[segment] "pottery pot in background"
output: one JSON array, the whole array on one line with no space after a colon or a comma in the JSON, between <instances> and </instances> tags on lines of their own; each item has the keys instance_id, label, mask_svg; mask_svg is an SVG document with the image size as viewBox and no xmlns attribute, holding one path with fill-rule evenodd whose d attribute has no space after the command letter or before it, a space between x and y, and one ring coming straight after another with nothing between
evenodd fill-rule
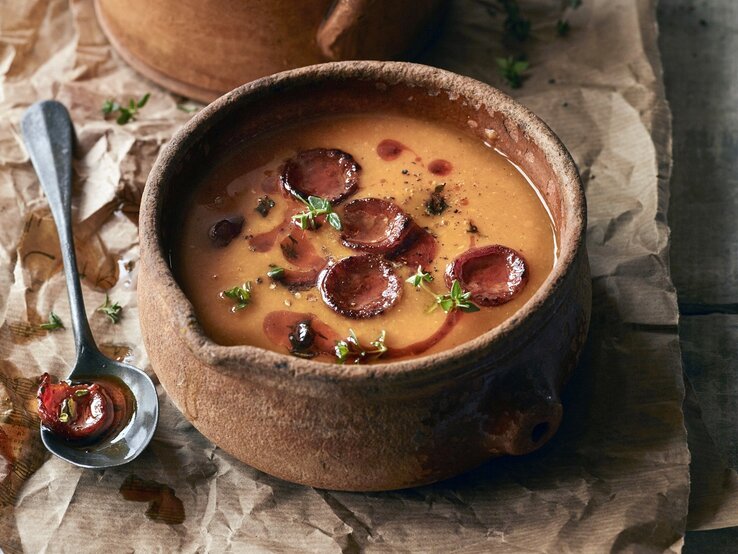
<instances>
[{"instance_id":1,"label":"pottery pot in background","mask_svg":"<svg viewBox=\"0 0 738 554\"><path fill-rule=\"evenodd\" d=\"M392 0L95 0L96 13L104 31L118 53L135 69L157 83L179 94L207 103L228 91L248 81L288 69L329 61L356 59L392 59L419 48L429 37L440 17L446 0L399 1Z\"/></svg>"}]
</instances>

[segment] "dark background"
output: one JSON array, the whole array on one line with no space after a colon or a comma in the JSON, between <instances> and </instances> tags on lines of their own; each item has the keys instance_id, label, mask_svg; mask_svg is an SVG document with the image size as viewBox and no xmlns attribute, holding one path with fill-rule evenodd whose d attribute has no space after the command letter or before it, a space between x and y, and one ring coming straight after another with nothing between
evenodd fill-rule
<instances>
[{"instance_id":1,"label":"dark background","mask_svg":"<svg viewBox=\"0 0 738 554\"><path fill-rule=\"evenodd\" d=\"M661 0L658 11L659 37L667 96L673 114L673 168L668 219L672 231L671 264L672 278L677 290L681 315L680 334L685 372L699 399L706 424L721 453L733 468L738 468L738 85L738 2L734 0ZM738 553L738 527L727 529L687 533L684 550L686 554L711 553Z\"/></svg>"}]
</instances>

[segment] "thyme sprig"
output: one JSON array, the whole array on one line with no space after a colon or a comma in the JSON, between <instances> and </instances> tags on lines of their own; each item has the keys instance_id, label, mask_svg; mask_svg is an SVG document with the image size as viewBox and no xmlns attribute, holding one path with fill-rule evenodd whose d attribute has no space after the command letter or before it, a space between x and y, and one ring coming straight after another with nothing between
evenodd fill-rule
<instances>
[{"instance_id":1,"label":"thyme sprig","mask_svg":"<svg viewBox=\"0 0 738 554\"><path fill-rule=\"evenodd\" d=\"M111 302L108 295L106 293L105 302L95 310L104 314L110 319L113 324L116 324L120 321L122 309L118 302L112 303Z\"/></svg>"},{"instance_id":2,"label":"thyme sprig","mask_svg":"<svg viewBox=\"0 0 738 554\"><path fill-rule=\"evenodd\" d=\"M466 312L476 312L481 309L470 301L471 292L464 292L458 280L453 280L449 293L437 294L428 287L427 283L431 283L434 280L431 274L423 271L420 265L415 274L405 281L418 289L422 289L433 297L434 301L428 309L428 314L440 307L446 313L456 309Z\"/></svg>"},{"instance_id":3,"label":"thyme sprig","mask_svg":"<svg viewBox=\"0 0 738 554\"><path fill-rule=\"evenodd\" d=\"M326 199L310 195L306 200L301 197L297 197L309 208L306 211L293 215L292 219L302 230L313 229L317 229L316 217L326 215L326 221L334 228L339 231L343 228L338 214L334 212L331 203Z\"/></svg>"},{"instance_id":4,"label":"thyme sprig","mask_svg":"<svg viewBox=\"0 0 738 554\"><path fill-rule=\"evenodd\" d=\"M566 37L569 33L570 29L570 25L565 15L562 13L562 17L557 21L556 28L557 35L560 37ZM566 4L565 9L568 8L572 10L578 9L582 4L582 0L568 0L564 3Z\"/></svg>"},{"instance_id":5,"label":"thyme sprig","mask_svg":"<svg viewBox=\"0 0 738 554\"><path fill-rule=\"evenodd\" d=\"M231 299L235 301L235 305L232 307L232 311L238 311L247 307L251 300L252 287L251 282L245 282L243 284L221 292L222 297Z\"/></svg>"},{"instance_id":6,"label":"thyme sprig","mask_svg":"<svg viewBox=\"0 0 738 554\"><path fill-rule=\"evenodd\" d=\"M560 18L557 22L556 28L557 36L564 37L568 35L570 30L570 25L568 21Z\"/></svg>"},{"instance_id":7,"label":"thyme sprig","mask_svg":"<svg viewBox=\"0 0 738 554\"><path fill-rule=\"evenodd\" d=\"M366 360L375 359L383 355L389 348L385 345L386 331L382 330L378 338L371 342L369 347L363 346L353 329L349 329L349 334L347 338L336 343L335 352L339 364L343 364L348 360L353 359L353 363L359 364Z\"/></svg>"},{"instance_id":8,"label":"thyme sprig","mask_svg":"<svg viewBox=\"0 0 738 554\"><path fill-rule=\"evenodd\" d=\"M145 93L137 102L134 98L129 100L128 105L122 104L112 99L105 100L102 107L102 113L106 115L118 113L116 121L119 125L124 125L130 121L135 120L139 110L145 106L150 97L150 93Z\"/></svg>"},{"instance_id":9,"label":"thyme sprig","mask_svg":"<svg viewBox=\"0 0 738 554\"><path fill-rule=\"evenodd\" d=\"M524 11L520 6L518 0L498 0L487 4L487 10L493 16L500 14L505 16L503 24L502 45L508 55L497 59L498 69L501 75L511 88L516 89L521 87L525 79L523 73L529 69L529 64L526 60L526 45L532 33L532 21L525 15ZM568 19L569 12L582 6L583 0L560 0L561 10L561 15L556 24L555 28L556 34L560 37L567 37L571 29Z\"/></svg>"},{"instance_id":10,"label":"thyme sprig","mask_svg":"<svg viewBox=\"0 0 738 554\"><path fill-rule=\"evenodd\" d=\"M59 329L65 329L64 325L60 317L52 311L51 311L49 315L48 322L40 324L40 328L44 330L51 331Z\"/></svg>"},{"instance_id":11,"label":"thyme sprig","mask_svg":"<svg viewBox=\"0 0 738 554\"><path fill-rule=\"evenodd\" d=\"M524 41L529 37L531 29L531 21L524 16L516 0L498 0L506 16L504 23L504 29L506 36L520 42Z\"/></svg>"},{"instance_id":12,"label":"thyme sprig","mask_svg":"<svg viewBox=\"0 0 738 554\"><path fill-rule=\"evenodd\" d=\"M529 67L529 62L524 60L518 59L512 56L508 56L507 58L497 58L498 70L507 83L514 89L520 88L525 77L523 74Z\"/></svg>"}]
</instances>

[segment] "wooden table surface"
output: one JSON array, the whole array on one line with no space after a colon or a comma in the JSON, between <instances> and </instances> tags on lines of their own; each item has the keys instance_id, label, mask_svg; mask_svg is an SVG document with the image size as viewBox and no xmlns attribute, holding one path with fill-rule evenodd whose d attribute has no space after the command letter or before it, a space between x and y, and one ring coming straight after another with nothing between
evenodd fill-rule
<instances>
[{"instance_id":1,"label":"wooden table surface","mask_svg":"<svg viewBox=\"0 0 738 554\"><path fill-rule=\"evenodd\" d=\"M660 43L667 95L673 115L673 169L668 221L672 230L671 271L678 294L681 317L680 334L685 372L696 392L701 405L705 422L720 451L734 468L738 468L738 56L738 3L734 0L661 0L659 8ZM738 527L728 529L687 533L684 552L688 554L707 553L738 553Z\"/></svg>"}]
</instances>

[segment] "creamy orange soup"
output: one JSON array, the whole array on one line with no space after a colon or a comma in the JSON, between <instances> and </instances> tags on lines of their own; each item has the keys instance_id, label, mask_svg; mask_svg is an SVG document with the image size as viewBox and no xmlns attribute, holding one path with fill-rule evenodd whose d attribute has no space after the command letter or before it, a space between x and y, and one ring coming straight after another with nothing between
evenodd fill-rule
<instances>
[{"instance_id":1,"label":"creamy orange soup","mask_svg":"<svg viewBox=\"0 0 738 554\"><path fill-rule=\"evenodd\" d=\"M360 344L343 349L344 362L384 361L433 353L459 345L496 327L523 306L543 283L555 263L556 235L550 215L534 187L514 164L491 147L450 127L402 116L369 113L315 118L251 140L205 175L186 213L174 260L175 272L207 335L221 345L246 344L326 362L338 362L341 352L333 352L336 343L354 333ZM342 228L339 232L323 214L309 220L308 207L287 190L296 164L324 163L322 178L348 179L355 188L330 205ZM448 295L453 280L445 275L448 264L470 252L487 252L486 246L497 256L488 270L469 261L467 274L491 291L465 299L480 310L468 313L452 306L447 314L434 295ZM346 246L347 233L359 225L360 239L389 244L390 252L359 250ZM379 313L353 310L369 296L379 303ZM348 257L367 255L374 259L367 267L365 259L345 264L328 276L328 270ZM420 269L427 274L421 289L406 281ZM499 282L501 261L508 260L501 272L511 283ZM370 343L383 335L382 347ZM250 291L246 294L232 291L239 286ZM384 233L392 222L401 224ZM382 200L361 203L365 197ZM356 289L356 299L346 295ZM340 288L337 299L330 295Z\"/></svg>"}]
</instances>

